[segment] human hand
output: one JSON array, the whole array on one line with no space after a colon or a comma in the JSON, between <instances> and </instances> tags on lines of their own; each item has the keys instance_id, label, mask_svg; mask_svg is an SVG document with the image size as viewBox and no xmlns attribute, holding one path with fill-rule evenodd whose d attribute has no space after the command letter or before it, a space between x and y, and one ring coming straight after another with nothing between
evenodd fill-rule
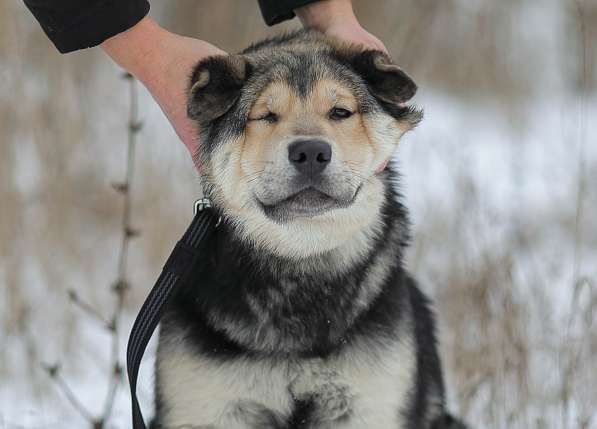
<instances>
[{"instance_id":1,"label":"human hand","mask_svg":"<svg viewBox=\"0 0 597 429\"><path fill-rule=\"evenodd\" d=\"M295 12L305 27L312 27L330 36L371 49L380 50L388 54L387 49L381 41L363 28L359 23L354 14L350 0L321 0L296 9Z\"/></svg>"},{"instance_id":2,"label":"human hand","mask_svg":"<svg viewBox=\"0 0 597 429\"><path fill-rule=\"evenodd\" d=\"M188 80L193 68L201 59L215 55L227 55L224 51L204 41L174 34L163 29L149 17L146 17L132 28L105 41L101 45L105 52L117 63L140 80L147 88L158 103L179 137L193 157L198 149L198 133L195 123L188 118L186 110L187 102Z\"/></svg>"}]
</instances>

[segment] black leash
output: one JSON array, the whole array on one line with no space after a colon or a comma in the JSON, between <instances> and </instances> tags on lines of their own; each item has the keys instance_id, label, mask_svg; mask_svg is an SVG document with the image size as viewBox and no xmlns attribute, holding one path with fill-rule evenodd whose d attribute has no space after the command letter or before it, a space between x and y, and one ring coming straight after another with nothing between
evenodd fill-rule
<instances>
[{"instance_id":1,"label":"black leash","mask_svg":"<svg viewBox=\"0 0 597 429\"><path fill-rule=\"evenodd\" d=\"M135 321L129 337L127 348L127 369L131 394L133 429L146 429L136 392L138 373L143 355L149 341L160 320L164 306L174 291L187 282L194 266L199 262L205 242L209 239L215 230L218 220L214 214L208 199L200 199L195 204L195 215L189 227L174 249L167 261L157 281L145 301Z\"/></svg>"}]
</instances>

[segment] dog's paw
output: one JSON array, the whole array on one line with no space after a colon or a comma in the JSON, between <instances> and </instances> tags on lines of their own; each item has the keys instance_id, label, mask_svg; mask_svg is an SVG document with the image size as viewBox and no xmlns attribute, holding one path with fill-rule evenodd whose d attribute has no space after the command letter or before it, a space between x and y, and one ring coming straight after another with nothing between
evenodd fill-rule
<instances>
[{"instance_id":1,"label":"dog's paw","mask_svg":"<svg viewBox=\"0 0 597 429\"><path fill-rule=\"evenodd\" d=\"M243 424L250 428L271 429L282 427L284 420L284 418L277 413L254 401L237 401L230 411L235 421L243 422Z\"/></svg>"},{"instance_id":2,"label":"dog's paw","mask_svg":"<svg viewBox=\"0 0 597 429\"><path fill-rule=\"evenodd\" d=\"M317 413L320 421L332 421L337 420L349 414L350 413L352 398L348 386L334 383L328 383L320 387L317 392L314 392L313 399L317 406Z\"/></svg>"},{"instance_id":3,"label":"dog's paw","mask_svg":"<svg viewBox=\"0 0 597 429\"><path fill-rule=\"evenodd\" d=\"M315 408L318 421L331 421L341 419L350 413L353 396L350 391L349 386L341 381L337 373L329 370L310 370L296 377L289 387L290 392L293 398L297 401L313 401Z\"/></svg>"}]
</instances>

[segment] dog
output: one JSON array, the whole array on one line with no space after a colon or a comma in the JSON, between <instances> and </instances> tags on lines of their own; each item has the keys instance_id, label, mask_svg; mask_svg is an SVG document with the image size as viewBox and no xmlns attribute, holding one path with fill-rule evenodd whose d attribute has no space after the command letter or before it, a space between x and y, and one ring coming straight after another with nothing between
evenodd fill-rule
<instances>
[{"instance_id":1,"label":"dog","mask_svg":"<svg viewBox=\"0 0 597 429\"><path fill-rule=\"evenodd\" d=\"M205 58L194 68L189 85L188 116L198 124L200 145L195 161L200 164L205 192L221 220L200 265L194 268L192 284L178 291L168 304L162 319L156 362L156 411L153 428L242 429L463 429L464 424L446 412L442 374L429 302L403 267L403 253L409 239L407 213L396 190L397 172L389 161L403 135L420 121L423 113L405 103L417 92L415 83L386 54L340 43L310 29L260 41L236 55Z\"/></svg>"}]
</instances>

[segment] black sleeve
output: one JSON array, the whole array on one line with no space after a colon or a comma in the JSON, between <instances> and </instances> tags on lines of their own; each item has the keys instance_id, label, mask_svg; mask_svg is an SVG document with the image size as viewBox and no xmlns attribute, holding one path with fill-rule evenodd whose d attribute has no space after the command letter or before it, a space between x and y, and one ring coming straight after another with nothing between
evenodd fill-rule
<instances>
[{"instance_id":1,"label":"black sleeve","mask_svg":"<svg viewBox=\"0 0 597 429\"><path fill-rule=\"evenodd\" d=\"M130 28L140 21L149 12L149 4L147 0L24 0L26 5L38 21L44 31L60 52L65 53L98 45L107 39Z\"/></svg>"},{"instance_id":2,"label":"black sleeve","mask_svg":"<svg viewBox=\"0 0 597 429\"><path fill-rule=\"evenodd\" d=\"M314 2L319 0L258 0L262 15L265 22L270 26L295 17L294 10L300 7Z\"/></svg>"}]
</instances>

